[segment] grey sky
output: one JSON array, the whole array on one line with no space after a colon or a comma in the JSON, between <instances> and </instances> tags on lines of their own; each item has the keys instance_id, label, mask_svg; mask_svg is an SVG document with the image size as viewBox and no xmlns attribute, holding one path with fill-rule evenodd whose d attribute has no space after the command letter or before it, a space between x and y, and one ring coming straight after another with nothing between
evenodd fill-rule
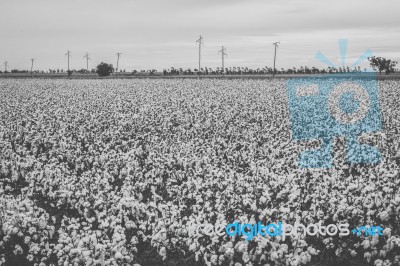
<instances>
[{"instance_id":1,"label":"grey sky","mask_svg":"<svg viewBox=\"0 0 400 266\"><path fill-rule=\"evenodd\" d=\"M9 68L30 69L30 58L36 58L35 67L43 70L61 68L66 69L67 59L65 55L68 49L72 51L71 68L79 69L87 67L83 57L87 51L91 56L90 66L93 67L101 61L116 64L116 53L121 51L120 69L160 69L172 67L196 68L198 64L198 49L195 42L201 34L204 38L202 65L213 68L221 66L221 57L218 52L223 44L227 49L226 67L247 66L253 68L273 65L273 42L281 41L278 51L277 68L306 65L319 67L324 65L314 58L319 50L335 63L340 64L338 39L344 38L349 40L347 61L350 65L369 47L374 55L400 59L400 21L399 12L400 2L396 0L377 1L373 0L338 0L334 1L316 0L145 0L78 0L61 1L55 0L0 0L0 23L1 27L0 50L0 62L9 61Z\"/></svg>"}]
</instances>

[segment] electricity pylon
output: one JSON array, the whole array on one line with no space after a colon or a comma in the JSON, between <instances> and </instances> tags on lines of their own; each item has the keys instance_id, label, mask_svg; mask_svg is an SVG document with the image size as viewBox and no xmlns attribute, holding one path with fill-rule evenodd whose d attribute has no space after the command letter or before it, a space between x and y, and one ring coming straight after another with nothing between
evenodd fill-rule
<instances>
[{"instance_id":1,"label":"electricity pylon","mask_svg":"<svg viewBox=\"0 0 400 266\"><path fill-rule=\"evenodd\" d=\"M4 75L6 78L7 69L8 63L6 60L3 64L5 67Z\"/></svg>"},{"instance_id":2,"label":"electricity pylon","mask_svg":"<svg viewBox=\"0 0 400 266\"><path fill-rule=\"evenodd\" d=\"M224 58L228 56L227 55L226 52L225 54L226 48L225 49L223 45L222 48L218 53L221 53L222 57L222 72L223 74L225 70L224 65Z\"/></svg>"},{"instance_id":3,"label":"electricity pylon","mask_svg":"<svg viewBox=\"0 0 400 266\"><path fill-rule=\"evenodd\" d=\"M29 59L31 60L31 77L33 77L33 66L35 59L36 58Z\"/></svg>"},{"instance_id":4,"label":"electricity pylon","mask_svg":"<svg viewBox=\"0 0 400 266\"><path fill-rule=\"evenodd\" d=\"M117 58L118 56L117 60L116 73L116 78L118 75L118 67L120 55L123 53L117 53Z\"/></svg>"},{"instance_id":5,"label":"electricity pylon","mask_svg":"<svg viewBox=\"0 0 400 266\"><path fill-rule=\"evenodd\" d=\"M85 53L87 54L83 57L86 58L87 66L87 74L89 74L88 67L88 61L92 58L90 58L88 53Z\"/></svg>"},{"instance_id":6,"label":"electricity pylon","mask_svg":"<svg viewBox=\"0 0 400 266\"><path fill-rule=\"evenodd\" d=\"M195 42L199 44L199 66L198 70L200 73L201 69L201 46L205 44L203 42L203 38L200 34L200 38Z\"/></svg>"},{"instance_id":7,"label":"electricity pylon","mask_svg":"<svg viewBox=\"0 0 400 266\"><path fill-rule=\"evenodd\" d=\"M70 59L71 53L68 49L68 52L66 54L68 58L68 71L67 69L68 79L70 76Z\"/></svg>"},{"instance_id":8,"label":"electricity pylon","mask_svg":"<svg viewBox=\"0 0 400 266\"><path fill-rule=\"evenodd\" d=\"M273 78L275 74L275 69L276 55L276 50L278 46L278 44L281 42L276 42L272 44L275 46L274 61L273 74Z\"/></svg>"}]
</instances>

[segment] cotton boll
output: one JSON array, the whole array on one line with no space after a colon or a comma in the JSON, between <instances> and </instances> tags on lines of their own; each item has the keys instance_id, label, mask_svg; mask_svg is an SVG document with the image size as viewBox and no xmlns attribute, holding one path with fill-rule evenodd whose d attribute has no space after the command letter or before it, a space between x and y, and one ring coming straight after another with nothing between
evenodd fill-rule
<instances>
[{"instance_id":1,"label":"cotton boll","mask_svg":"<svg viewBox=\"0 0 400 266\"><path fill-rule=\"evenodd\" d=\"M364 255L365 260L366 259L368 263L372 260L371 259L372 256L370 252L365 252Z\"/></svg>"},{"instance_id":2,"label":"cotton boll","mask_svg":"<svg viewBox=\"0 0 400 266\"><path fill-rule=\"evenodd\" d=\"M388 221L389 219L389 213L387 211L383 211L379 213L379 218L384 221Z\"/></svg>"},{"instance_id":3,"label":"cotton boll","mask_svg":"<svg viewBox=\"0 0 400 266\"><path fill-rule=\"evenodd\" d=\"M390 239L391 235L391 228L385 228L383 231L384 236L389 237Z\"/></svg>"}]
</instances>

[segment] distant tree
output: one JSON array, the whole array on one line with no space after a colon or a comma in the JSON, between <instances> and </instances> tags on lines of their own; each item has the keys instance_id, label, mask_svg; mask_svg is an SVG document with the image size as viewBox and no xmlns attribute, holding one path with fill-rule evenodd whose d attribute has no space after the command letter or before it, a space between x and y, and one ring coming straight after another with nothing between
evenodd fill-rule
<instances>
[{"instance_id":1,"label":"distant tree","mask_svg":"<svg viewBox=\"0 0 400 266\"><path fill-rule=\"evenodd\" d=\"M86 69L81 69L77 71L78 73L83 74L86 72Z\"/></svg>"},{"instance_id":2,"label":"distant tree","mask_svg":"<svg viewBox=\"0 0 400 266\"><path fill-rule=\"evenodd\" d=\"M113 65L111 64L109 64L102 62L97 66L96 73L100 76L109 76L114 70Z\"/></svg>"},{"instance_id":3,"label":"distant tree","mask_svg":"<svg viewBox=\"0 0 400 266\"><path fill-rule=\"evenodd\" d=\"M390 59L388 59L381 57L376 57L375 56L368 58L368 59L372 68L375 70L379 71L380 75L381 74L383 70L386 74L393 73L398 62Z\"/></svg>"}]
</instances>

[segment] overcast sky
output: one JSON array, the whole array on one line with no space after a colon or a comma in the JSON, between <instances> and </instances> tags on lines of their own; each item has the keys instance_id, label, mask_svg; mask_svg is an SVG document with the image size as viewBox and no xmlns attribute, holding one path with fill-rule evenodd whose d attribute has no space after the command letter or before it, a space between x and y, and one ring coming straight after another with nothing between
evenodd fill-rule
<instances>
[{"instance_id":1,"label":"overcast sky","mask_svg":"<svg viewBox=\"0 0 400 266\"><path fill-rule=\"evenodd\" d=\"M204 47L202 47L202 66L215 68L221 66L221 57L218 52L224 44L228 55L225 67L244 66L255 68L273 65L274 46L272 42L281 41L277 53L277 68L297 67L304 65L321 67L325 66L314 57L319 50L323 53L334 63L340 65L340 57L338 39L348 39L348 65L353 64L364 51L371 49L374 55L400 59L400 2L396 0L337 0L333 1L317 0L113 0L33 0L0 0L0 23L1 27L0 50L0 62L8 61L9 69L18 68L30 69L30 58L36 58L35 68L46 70L61 68L66 69L67 59L65 55L68 49L72 51L71 68L77 69L86 68L84 56L87 51L91 57L90 66L95 67L100 61L116 64L117 52L121 53L120 68L125 70L175 67L192 68L198 67L198 47L195 42L201 34L204 38Z\"/></svg>"}]
</instances>

